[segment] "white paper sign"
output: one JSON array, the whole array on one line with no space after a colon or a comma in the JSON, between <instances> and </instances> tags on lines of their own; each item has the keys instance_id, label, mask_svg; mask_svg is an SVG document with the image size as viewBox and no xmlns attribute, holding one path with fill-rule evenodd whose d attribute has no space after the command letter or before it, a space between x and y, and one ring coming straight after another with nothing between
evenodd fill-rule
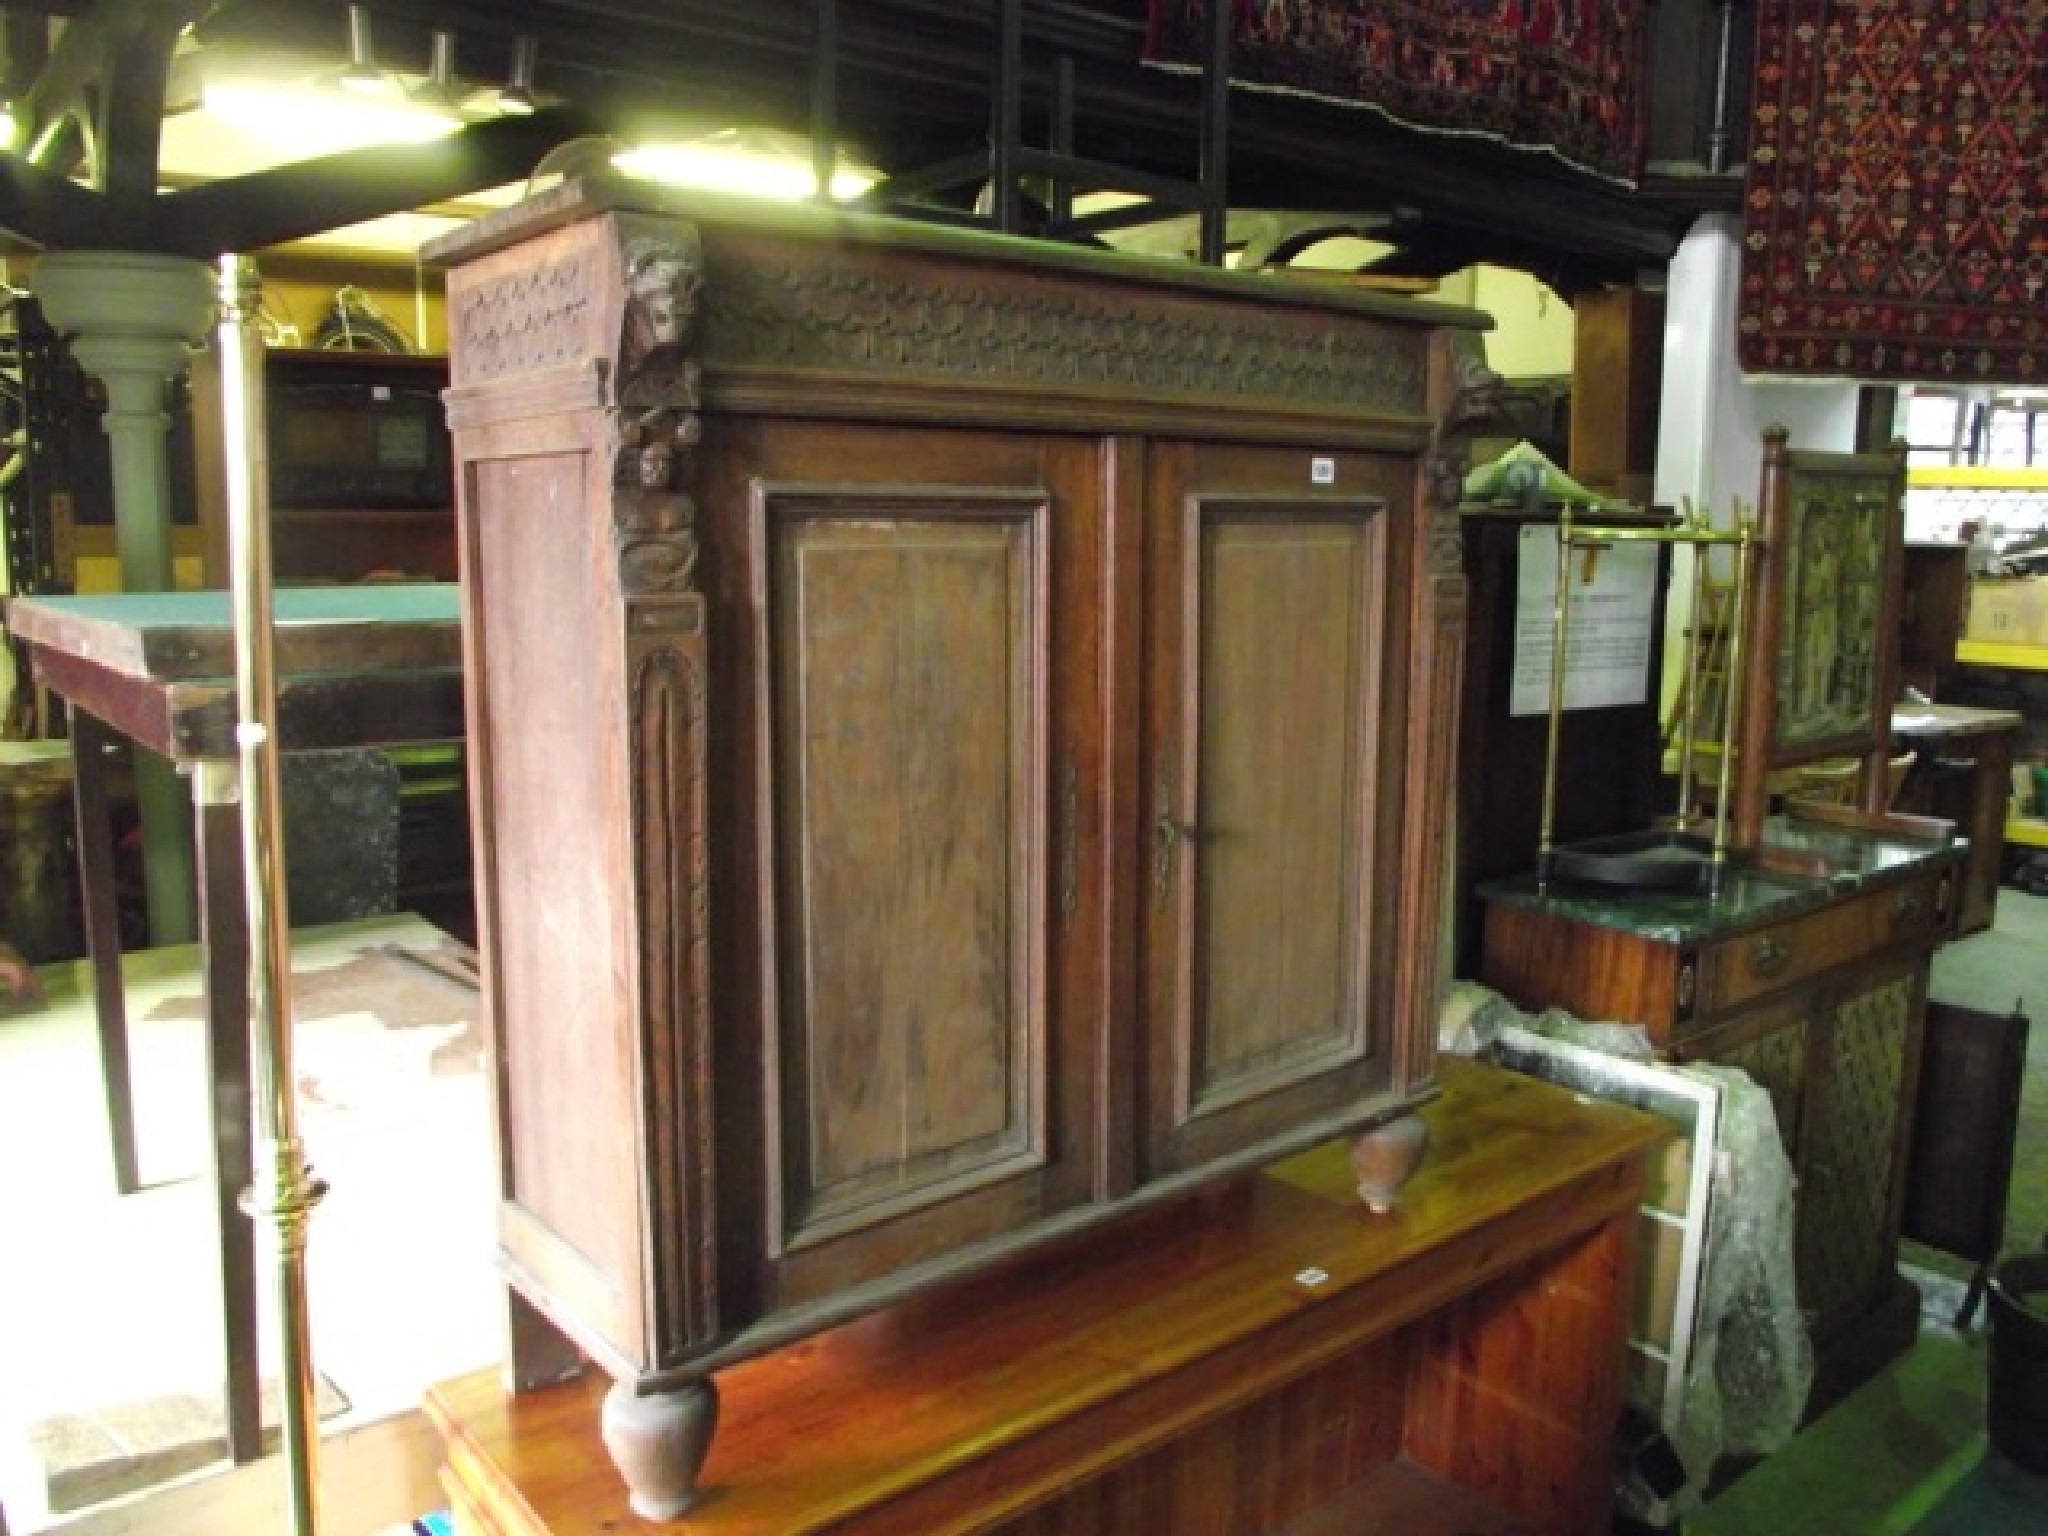
<instances>
[{"instance_id":1,"label":"white paper sign","mask_svg":"<svg viewBox=\"0 0 2048 1536\"><path fill-rule=\"evenodd\" d=\"M1637 704L1646 701L1658 552L1656 544L1641 542L1576 549L1572 556L1564 708L1570 710ZM1532 526L1521 529L1518 556L1516 622L1510 712L1515 717L1548 713L1550 702L1558 539L1555 527Z\"/></svg>"}]
</instances>

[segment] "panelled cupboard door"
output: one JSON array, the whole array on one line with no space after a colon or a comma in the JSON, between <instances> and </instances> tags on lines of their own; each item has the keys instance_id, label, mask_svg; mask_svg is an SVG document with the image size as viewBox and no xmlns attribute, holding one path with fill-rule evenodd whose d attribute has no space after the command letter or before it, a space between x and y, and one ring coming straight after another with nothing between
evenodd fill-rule
<instances>
[{"instance_id":1,"label":"panelled cupboard door","mask_svg":"<svg viewBox=\"0 0 2048 1536\"><path fill-rule=\"evenodd\" d=\"M1402 616L1390 606L1409 583L1411 468L1402 460L1279 449L1157 444L1146 461L1147 726L1141 794L1146 836L1143 1175L1156 1177L1300 1129L1387 1089L1394 974L1390 948L1400 817L1398 726L1405 717L1405 655L1393 651Z\"/></svg>"},{"instance_id":2,"label":"panelled cupboard door","mask_svg":"<svg viewBox=\"0 0 2048 1536\"><path fill-rule=\"evenodd\" d=\"M734 1141L759 1182L764 1303L784 1308L997 1238L1089 1196L1097 1085L1088 993L1101 960L1076 940L1081 903L1101 900L1079 874L1098 839L1078 796L1100 709L1093 669L1062 666L1066 652L1092 653L1100 615L1102 516L1087 442L967 432L728 422L718 459L737 468L707 496L716 548L744 551L743 568L719 575L752 683L730 718L750 742L720 786L764 831L731 875L746 887L755 961L730 997L759 1058L747 1062L764 1134Z\"/></svg>"},{"instance_id":3,"label":"panelled cupboard door","mask_svg":"<svg viewBox=\"0 0 2048 1536\"><path fill-rule=\"evenodd\" d=\"M1798 1155L1797 1270L1801 1303L1825 1328L1852 1314L1894 1282L1907 1141L1902 1123L1915 1099L1925 1007L1926 967L1917 957L1872 966L1839 984L1816 1035L1808 1070L1812 1088Z\"/></svg>"}]
</instances>

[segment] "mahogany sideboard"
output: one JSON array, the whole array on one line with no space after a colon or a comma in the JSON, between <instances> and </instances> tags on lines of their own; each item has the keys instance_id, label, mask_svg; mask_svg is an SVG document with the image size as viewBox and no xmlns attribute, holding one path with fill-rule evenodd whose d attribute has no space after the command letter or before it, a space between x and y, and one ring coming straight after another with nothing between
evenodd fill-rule
<instances>
[{"instance_id":1,"label":"mahogany sideboard","mask_svg":"<svg viewBox=\"0 0 2048 1536\"><path fill-rule=\"evenodd\" d=\"M928 1294L724 1373L725 1422L706 1473L713 1491L685 1522L697 1536L1279 1536L1583 1536L1608 1530L1644 1153L1665 1135L1653 1118L1496 1068L1447 1059L1444 1096L1426 1110L1435 1150L1391 1217L1364 1214L1352 1193L1342 1144L1329 1142L1227 1186L1142 1214L1109 1233ZM443 1441L443 1482L460 1536L596 1536L635 1525L597 1441L597 1390L584 1381L513 1395L488 1370L433 1389L426 1408Z\"/></svg>"},{"instance_id":2,"label":"mahogany sideboard","mask_svg":"<svg viewBox=\"0 0 2048 1536\"><path fill-rule=\"evenodd\" d=\"M1815 1345L1817 1372L1808 1411L1817 1412L1913 1342L1918 1327L1919 1295L1896 1264L1932 954L1950 932L1966 849L1962 842L1881 835L1789 816L1767 820L1758 850L1730 872L1718 901L1703 894L1604 891L1557 882L1546 892L1527 876L1488 887L1482 975L1485 982L1525 1008L1559 1006L1583 1018L1640 1024L1660 1053L1678 1061L1716 1062L1743 1068L1766 1088L1797 1177L1795 1259L1799 1298Z\"/></svg>"},{"instance_id":3,"label":"mahogany sideboard","mask_svg":"<svg viewBox=\"0 0 2048 1536\"><path fill-rule=\"evenodd\" d=\"M775 210L608 179L563 183L430 249L446 274L485 1013L499 1114L503 1260L514 1290L513 1378L540 1385L589 1355L612 1376L607 1438L646 1515L681 1512L718 1409L712 1372L1004 1257L1332 1136L1393 1120L1433 1093L1446 821L1464 601L1455 508L1464 457L1455 437L1488 386L1472 312L815 209Z\"/></svg>"}]
</instances>

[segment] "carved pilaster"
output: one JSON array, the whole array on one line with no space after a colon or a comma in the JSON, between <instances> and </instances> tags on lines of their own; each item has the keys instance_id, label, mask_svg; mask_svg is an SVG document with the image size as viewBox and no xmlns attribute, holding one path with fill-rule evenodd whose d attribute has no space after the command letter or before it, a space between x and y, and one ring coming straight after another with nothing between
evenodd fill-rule
<instances>
[{"instance_id":1,"label":"carved pilaster","mask_svg":"<svg viewBox=\"0 0 2048 1536\"><path fill-rule=\"evenodd\" d=\"M1448 970L1448 947L1434 942L1442 934L1449 878L1450 765L1455 764L1468 604L1458 512L1473 430L1494 417L1503 381L1486 364L1479 336L1471 333L1439 333L1431 349L1431 398L1437 409L1436 425L1423 464L1420 491L1423 544L1417 581L1412 585L1410 631L1414 641L1409 717L1408 831L1403 865L1409 886L1402 917L1402 967L1398 984L1396 1074L1403 1085L1426 1080L1433 1072L1437 1020Z\"/></svg>"},{"instance_id":2,"label":"carved pilaster","mask_svg":"<svg viewBox=\"0 0 2048 1536\"><path fill-rule=\"evenodd\" d=\"M645 1063L656 1297L661 1301L659 1354L711 1338L718 1330L706 824L706 618L698 582L697 506L691 492L696 447L701 436L698 365L691 353L698 325L703 258L695 231L685 224L620 221L624 305L608 417L612 450L612 539L623 612L637 918L648 1058Z\"/></svg>"}]
</instances>

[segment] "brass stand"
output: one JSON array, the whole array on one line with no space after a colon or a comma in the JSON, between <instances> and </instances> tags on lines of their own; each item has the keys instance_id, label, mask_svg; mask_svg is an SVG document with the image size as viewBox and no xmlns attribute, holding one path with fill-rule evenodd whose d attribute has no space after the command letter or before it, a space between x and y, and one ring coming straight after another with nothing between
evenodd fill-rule
<instances>
[{"instance_id":1,"label":"brass stand","mask_svg":"<svg viewBox=\"0 0 2048 1536\"><path fill-rule=\"evenodd\" d=\"M1665 528L1574 524L1571 505L1566 504L1559 517L1548 725L1537 865L1538 888L1547 890L1554 864L1554 808L1570 624L1570 575L1573 552L1630 542L1693 546L1693 620L1687 650L1687 706L1682 719L1678 794L1673 826L1682 835L1693 822L1693 759L1697 728L1701 627L1697 621L1709 552L1714 546L1734 545L1736 562L1725 720L1733 723L1740 715L1748 589L1755 530L1738 515L1736 528L1722 533L1690 520ZM1726 729L1718 767L1712 840L1707 879L1710 898L1720 894L1729 845L1729 811L1734 753Z\"/></svg>"},{"instance_id":2,"label":"brass stand","mask_svg":"<svg viewBox=\"0 0 2048 1536\"><path fill-rule=\"evenodd\" d=\"M255 1183L242 1199L245 1212L268 1225L273 1238L283 1381L283 1439L290 1530L297 1536L314 1536L319 1527L317 1388L312 1364L305 1265L306 1228L326 1186L311 1175L298 1134L290 985L290 951L277 751L267 470L264 436L262 343L252 323L257 298L251 268L231 254L221 259L219 322L233 625L250 966L249 980L258 1146Z\"/></svg>"}]
</instances>

